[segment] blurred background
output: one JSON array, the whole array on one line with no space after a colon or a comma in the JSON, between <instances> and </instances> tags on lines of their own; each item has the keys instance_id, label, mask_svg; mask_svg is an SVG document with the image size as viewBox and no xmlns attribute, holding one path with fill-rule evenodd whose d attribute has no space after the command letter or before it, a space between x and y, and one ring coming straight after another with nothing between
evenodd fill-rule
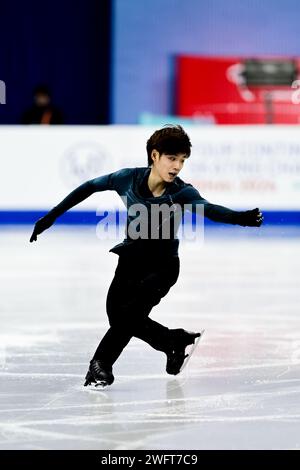
<instances>
[{"instance_id":1,"label":"blurred background","mask_svg":"<svg viewBox=\"0 0 300 470\"><path fill-rule=\"evenodd\" d=\"M0 108L1 124L20 124L24 111L32 105L34 89L42 84L49 88L53 102L63 111L65 124L136 124L150 121L151 116L165 120L166 115L174 115L198 122L227 124L286 123L297 124L299 120L298 102L291 99L291 86L299 74L299 47L297 29L300 7L296 0L263 0L247 0L243 2L213 0L209 3L190 0L184 3L179 0L86 0L84 7L82 2L67 0L63 2L46 0L42 6L37 0L29 0L26 5L2 0L1 5L1 79L6 85L6 105Z\"/></svg>"},{"instance_id":2,"label":"blurred background","mask_svg":"<svg viewBox=\"0 0 300 470\"><path fill-rule=\"evenodd\" d=\"M189 0L183 3L179 0L87 0L84 5L77 1L45 1L42 9L40 2L32 0L23 5L3 0L1 4L0 113L1 157L5 163L2 167L0 220L4 223L32 222L39 212L50 208L56 198L88 178L123 167L146 164L145 141L154 130L167 123L180 123L188 129L193 143L193 157L182 174L198 187L208 199L242 209L258 205L267 212L266 223L279 221L293 225L298 219L300 178L298 128L300 117L300 52L297 38L300 7L297 1L272 0L242 2L214 0L208 3ZM80 206L80 210L95 208L89 201ZM13 168L16 191L9 187ZM96 221L91 213L83 221ZM103 205L113 204L109 197Z\"/></svg>"},{"instance_id":3,"label":"blurred background","mask_svg":"<svg viewBox=\"0 0 300 470\"><path fill-rule=\"evenodd\" d=\"M0 448L20 449L77 448L117 449L300 448L299 390L300 347L299 324L300 148L300 53L299 30L300 2L296 0L59 0L30 1L0 0L0 277L0 376L7 390L1 402ZM109 225L117 227L116 210L125 208L115 192L96 193L59 218L51 229L39 237L37 243L28 244L34 222L84 181L126 167L147 166L146 141L155 130L169 123L182 124L192 140L192 153L179 177L194 185L206 200L241 211L259 207L266 221L259 229L218 224L205 220L205 246L182 241L181 248L181 279L152 316L172 328L207 329L198 355L191 361L188 377L171 382L166 376L162 359L138 340L132 340L115 367L116 382L109 393L85 394L81 383L92 353L108 326L104 301L118 259L107 251L125 236L122 231L100 236L95 227L109 210Z\"/></svg>"}]
</instances>

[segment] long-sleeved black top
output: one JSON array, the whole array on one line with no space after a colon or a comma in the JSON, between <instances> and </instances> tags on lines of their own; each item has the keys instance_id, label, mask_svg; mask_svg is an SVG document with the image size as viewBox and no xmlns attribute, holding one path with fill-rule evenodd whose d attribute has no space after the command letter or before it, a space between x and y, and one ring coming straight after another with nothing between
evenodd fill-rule
<instances>
[{"instance_id":1,"label":"long-sleeved black top","mask_svg":"<svg viewBox=\"0 0 300 470\"><path fill-rule=\"evenodd\" d=\"M151 206L166 204L172 208L169 219L173 217L176 222L176 209L181 215L187 209L195 213L199 204L204 205L204 216L214 221L232 224L238 224L238 218L241 213L222 206L213 204L204 199L197 190L190 184L177 177L171 182L166 184L166 189L160 197L154 197L148 186L148 179L151 169L150 167L137 167L133 168L127 168L89 180L78 187L73 191L62 201L50 211L49 215L56 218L97 191L114 190L120 195L127 208L127 236L124 241L110 250L118 254L125 252L136 251L140 248L149 250L153 247L160 250L162 254L177 256L178 252L179 241L176 237L176 228L170 232L168 239L162 239L162 227L167 221L163 219L157 228L159 230L150 238L141 240L141 238L135 239L129 234L128 229L137 216L136 208L142 204L147 211L148 223L150 219Z\"/></svg>"}]
</instances>

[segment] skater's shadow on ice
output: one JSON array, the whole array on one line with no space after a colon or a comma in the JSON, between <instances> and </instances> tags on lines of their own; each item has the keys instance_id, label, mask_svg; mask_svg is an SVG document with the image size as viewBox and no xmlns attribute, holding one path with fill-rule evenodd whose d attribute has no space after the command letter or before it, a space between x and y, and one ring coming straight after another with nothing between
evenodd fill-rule
<instances>
[{"instance_id":1,"label":"skater's shadow on ice","mask_svg":"<svg viewBox=\"0 0 300 470\"><path fill-rule=\"evenodd\" d=\"M171 379L173 380L168 380L166 384L166 394L167 400L184 400L185 398L183 387L184 383L181 379Z\"/></svg>"}]
</instances>

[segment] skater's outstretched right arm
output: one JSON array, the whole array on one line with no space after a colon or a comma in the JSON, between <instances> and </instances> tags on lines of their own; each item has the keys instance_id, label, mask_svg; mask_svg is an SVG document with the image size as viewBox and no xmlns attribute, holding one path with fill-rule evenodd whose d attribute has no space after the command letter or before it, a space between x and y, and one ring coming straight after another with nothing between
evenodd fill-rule
<instances>
[{"instance_id":1,"label":"skater's outstretched right arm","mask_svg":"<svg viewBox=\"0 0 300 470\"><path fill-rule=\"evenodd\" d=\"M37 221L30 239L30 242L37 241L37 236L50 227L51 227L57 218L67 211L87 198L95 192L107 190L117 190L121 188L132 175L134 169L127 168L108 174L104 175L94 179L92 179L82 184L74 190L64 199L44 216Z\"/></svg>"}]
</instances>

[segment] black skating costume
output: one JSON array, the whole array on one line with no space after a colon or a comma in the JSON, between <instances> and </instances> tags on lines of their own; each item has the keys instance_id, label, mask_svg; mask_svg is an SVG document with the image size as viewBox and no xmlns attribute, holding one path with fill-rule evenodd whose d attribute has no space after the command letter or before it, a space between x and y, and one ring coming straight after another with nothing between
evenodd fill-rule
<instances>
[{"instance_id":1,"label":"black skating costume","mask_svg":"<svg viewBox=\"0 0 300 470\"><path fill-rule=\"evenodd\" d=\"M141 339L157 350L165 352L168 358L167 371L171 373L178 373L172 371L172 357L168 355L174 345L174 341L182 340L185 345L191 343L194 338L186 337L183 329L171 330L148 317L154 305L158 304L176 282L179 274L180 263L178 255L179 240L174 229L171 233L169 239L139 239L135 240L127 236L123 242L109 250L119 255L118 265L107 295L106 307L110 326L100 343L94 355L93 359L101 362L107 370L111 371L112 367L124 348L133 336ZM204 205L204 215L213 221L231 224L249 225L245 214L253 211L241 212L232 210L225 207L213 204L204 199L194 187L177 177L171 182L166 184L165 192L160 197L154 197L148 186L148 179L151 167L138 167L136 168L126 168L88 181L81 185L69 194L63 201L51 210L45 217L49 222L48 226L52 225L56 218L94 193L100 191L111 190L115 191L122 197L126 197L127 211L127 227L136 215L130 214L130 208L135 204L142 204L147 207L148 218L152 204L167 204L175 209L179 207L183 210L184 205L189 204L192 210L196 212L198 203ZM113 383L110 378L106 383Z\"/></svg>"}]
</instances>

